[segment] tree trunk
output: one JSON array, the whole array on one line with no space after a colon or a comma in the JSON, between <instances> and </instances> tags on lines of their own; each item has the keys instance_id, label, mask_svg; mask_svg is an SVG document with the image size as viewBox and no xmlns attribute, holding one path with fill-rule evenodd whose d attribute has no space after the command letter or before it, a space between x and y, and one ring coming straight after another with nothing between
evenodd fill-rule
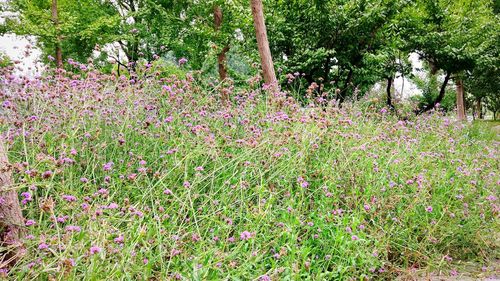
<instances>
[{"instance_id":1,"label":"tree trunk","mask_svg":"<svg viewBox=\"0 0 500 281\"><path fill-rule=\"evenodd\" d=\"M458 120L462 121L466 120L465 110L464 97L464 88L463 83L461 79L457 79L456 82L456 94L457 112L457 116Z\"/></svg>"},{"instance_id":2,"label":"tree trunk","mask_svg":"<svg viewBox=\"0 0 500 281\"><path fill-rule=\"evenodd\" d=\"M476 107L475 107L477 112L477 116L479 119L483 119L484 118L482 108L482 98L480 97L479 96L476 100Z\"/></svg>"},{"instance_id":3,"label":"tree trunk","mask_svg":"<svg viewBox=\"0 0 500 281\"><path fill-rule=\"evenodd\" d=\"M441 102L444 97L446 92L446 88L448 84L451 74L450 72L447 72L444 81L442 85L439 93L438 96L435 101L423 108L423 109L416 111L417 115L419 115L428 111L435 108L436 105Z\"/></svg>"},{"instance_id":4,"label":"tree trunk","mask_svg":"<svg viewBox=\"0 0 500 281\"><path fill-rule=\"evenodd\" d=\"M269 85L275 90L277 89L277 81L275 73L271 54L268 41L267 34L264 17L263 7L262 0L250 0L254 23L254 25L259 52L261 60L263 74L265 82Z\"/></svg>"},{"instance_id":5,"label":"tree trunk","mask_svg":"<svg viewBox=\"0 0 500 281\"><path fill-rule=\"evenodd\" d=\"M324 65L324 83L327 84L328 84L329 80L330 66L331 59L332 58L328 57L327 58Z\"/></svg>"},{"instance_id":6,"label":"tree trunk","mask_svg":"<svg viewBox=\"0 0 500 281\"><path fill-rule=\"evenodd\" d=\"M225 80L226 80L227 76L226 61L226 55L230 48L227 44L221 51L218 55L217 59L218 67L219 78L221 82ZM219 32L221 28L223 20L223 14L222 9L218 6L217 5L214 9L214 20L215 32Z\"/></svg>"},{"instance_id":7,"label":"tree trunk","mask_svg":"<svg viewBox=\"0 0 500 281\"><path fill-rule=\"evenodd\" d=\"M0 137L0 248L5 249L6 252L1 253L0 268L6 265L12 264L19 258L23 251L22 247L21 240L25 233L22 213L19 202L17 191L10 189L13 183L12 178L11 171L3 141Z\"/></svg>"},{"instance_id":8,"label":"tree trunk","mask_svg":"<svg viewBox=\"0 0 500 281\"><path fill-rule=\"evenodd\" d=\"M387 85L386 89L387 99L387 104L390 109L394 109L392 102L391 90L393 82L393 78L392 76L387 78Z\"/></svg>"},{"instance_id":9,"label":"tree trunk","mask_svg":"<svg viewBox=\"0 0 500 281\"><path fill-rule=\"evenodd\" d=\"M56 64L57 68L62 68L63 66L62 50L61 43L61 39L59 27L58 12L57 0L52 0L51 10L52 20L55 27L56 33L55 54Z\"/></svg>"}]
</instances>

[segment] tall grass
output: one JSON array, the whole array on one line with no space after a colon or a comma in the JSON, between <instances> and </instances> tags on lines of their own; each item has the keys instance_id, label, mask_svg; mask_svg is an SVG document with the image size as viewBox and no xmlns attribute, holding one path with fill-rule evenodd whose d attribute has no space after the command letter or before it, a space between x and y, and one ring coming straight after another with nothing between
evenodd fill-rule
<instances>
[{"instance_id":1,"label":"tall grass","mask_svg":"<svg viewBox=\"0 0 500 281\"><path fill-rule=\"evenodd\" d=\"M222 105L217 89L207 87L188 74L184 80L145 78L135 82L90 72L83 77L57 75L26 82L7 77L3 86L2 133L9 141L9 157L15 168L15 188L19 191L29 235L26 239L27 254L15 267L2 272L9 279L105 280L166 280L171 279L194 280L269 280L306 279L323 280L390 279L413 271L460 270L454 262L459 260L483 263L498 255L498 188L500 182L498 144L493 135L461 123L456 123L438 113L408 121L400 121L386 111L375 110L371 102L366 100L339 108L328 106L303 108L283 93L274 96L252 85L232 91L230 104Z\"/></svg>"}]
</instances>

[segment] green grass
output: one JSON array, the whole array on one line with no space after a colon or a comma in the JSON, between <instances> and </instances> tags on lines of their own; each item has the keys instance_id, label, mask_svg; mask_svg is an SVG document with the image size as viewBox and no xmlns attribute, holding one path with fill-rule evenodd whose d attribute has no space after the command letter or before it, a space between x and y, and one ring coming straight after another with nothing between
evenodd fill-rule
<instances>
[{"instance_id":1,"label":"green grass","mask_svg":"<svg viewBox=\"0 0 500 281\"><path fill-rule=\"evenodd\" d=\"M47 98L35 88L29 88L24 95L9 97L17 106L16 112L4 111L4 131L11 139L9 157L18 169L15 178L18 192L30 192L33 199L23 206L24 216L37 222L28 228L31 236L26 239L27 254L8 274L9 279L104 280L164 280L180 278L187 280L251 280L266 276L274 280L337 280L392 279L412 270L430 271L455 269L453 263L443 257L482 263L498 256L498 198L498 141L484 126L455 123L438 114L404 122L393 116L376 112L362 102L345 106L343 110L315 108L304 111L292 104L277 108L261 90L242 89L231 95L245 97L226 107L221 106L216 93L191 82L174 80L165 84L176 85L184 91L171 96L160 88L162 84L152 80L135 86L102 78L96 82L85 80L88 85L63 89L56 98ZM67 84L45 82L53 92ZM68 224L80 227L80 232L66 231ZM64 200L63 195L76 196L75 203ZM98 246L102 251L90 255L91 246ZM113 161L112 169L106 172L102 166ZM239 237L246 231L251 233L248 241ZM39 118L35 121L25 121L31 114ZM64 157L73 159L72 163L60 163ZM55 222L54 217L64 217L64 222ZM118 204L116 209L106 208L112 203ZM41 176L46 170L53 173L47 177ZM49 248L38 250L42 242ZM122 235L123 243L113 241Z\"/></svg>"}]
</instances>

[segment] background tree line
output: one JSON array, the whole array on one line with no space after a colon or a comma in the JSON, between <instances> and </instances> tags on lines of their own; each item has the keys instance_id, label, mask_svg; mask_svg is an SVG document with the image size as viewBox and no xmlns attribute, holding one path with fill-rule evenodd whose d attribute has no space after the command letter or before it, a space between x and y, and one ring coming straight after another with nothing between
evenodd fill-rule
<instances>
[{"instance_id":1,"label":"background tree line","mask_svg":"<svg viewBox=\"0 0 500 281\"><path fill-rule=\"evenodd\" d=\"M316 85L310 93L328 99L335 99L340 103L347 99L359 98L377 83L384 81L388 108L393 108L394 90L393 81L402 75L413 80L424 92L414 113L421 114L440 104L447 109L454 109L457 104L459 118L465 118L465 107L473 108L480 118L485 104L496 115L499 110L500 38L499 1L486 0L288 0L264 0L263 5L270 50L273 58L263 73L267 83L273 79L265 76L276 69L282 88L293 87L299 83ZM105 71L114 72L120 75L135 75L138 65L158 64L168 72L178 59L187 57L189 69L199 70L208 77L217 77L222 83L244 81L256 73L253 63L259 62L258 34L254 27L255 12L251 8L262 1L234 0L10 0L2 8L17 13L17 17L8 19L1 28L1 32L35 36L46 63L61 67L72 67L68 60L85 61L92 57L94 65ZM408 56L416 52L425 63L426 77L412 77L412 67Z\"/></svg>"}]
</instances>

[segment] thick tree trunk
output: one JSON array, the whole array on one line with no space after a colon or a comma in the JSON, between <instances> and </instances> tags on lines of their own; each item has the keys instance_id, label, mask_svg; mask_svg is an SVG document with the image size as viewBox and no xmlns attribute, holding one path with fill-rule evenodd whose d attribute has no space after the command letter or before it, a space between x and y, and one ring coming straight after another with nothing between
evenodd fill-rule
<instances>
[{"instance_id":1,"label":"thick tree trunk","mask_svg":"<svg viewBox=\"0 0 500 281\"><path fill-rule=\"evenodd\" d=\"M226 61L226 55L230 48L227 44L221 51L218 55L217 59L218 67L219 78L221 82L225 80L226 80L227 76ZM217 5L214 9L214 20L215 32L219 32L221 28L223 20L223 14L222 9L218 6Z\"/></svg>"},{"instance_id":2,"label":"thick tree trunk","mask_svg":"<svg viewBox=\"0 0 500 281\"><path fill-rule=\"evenodd\" d=\"M254 23L254 25L259 52L260 55L264 80L267 84L272 86L276 90L277 88L277 81L275 73L271 54L268 41L267 34L264 17L263 7L262 0L250 0Z\"/></svg>"},{"instance_id":3,"label":"thick tree trunk","mask_svg":"<svg viewBox=\"0 0 500 281\"><path fill-rule=\"evenodd\" d=\"M0 267L14 263L20 256L23 250L21 240L25 233L22 213L19 202L17 191L11 189L13 183L12 178L11 171L3 141L0 137L0 246L2 253L0 253Z\"/></svg>"},{"instance_id":4,"label":"thick tree trunk","mask_svg":"<svg viewBox=\"0 0 500 281\"><path fill-rule=\"evenodd\" d=\"M444 97L446 92L446 88L448 84L449 80L451 76L451 73L447 72L446 75L437 98L435 99L436 100L422 109L417 111L416 112L417 115L424 113L430 110L435 108L436 105L442 101Z\"/></svg>"},{"instance_id":5,"label":"thick tree trunk","mask_svg":"<svg viewBox=\"0 0 500 281\"><path fill-rule=\"evenodd\" d=\"M457 79L456 82L456 94L457 112L457 116L458 120L462 121L466 120L465 110L464 97L464 88L463 83L461 79Z\"/></svg>"},{"instance_id":6,"label":"thick tree trunk","mask_svg":"<svg viewBox=\"0 0 500 281\"><path fill-rule=\"evenodd\" d=\"M63 66L62 50L61 43L61 39L59 27L58 11L57 0L52 0L51 11L52 20L55 27L56 33L56 39L55 56L57 68L62 68Z\"/></svg>"},{"instance_id":7,"label":"thick tree trunk","mask_svg":"<svg viewBox=\"0 0 500 281\"><path fill-rule=\"evenodd\" d=\"M387 78L387 85L386 89L387 99L387 104L389 108L394 109L392 102L391 90L393 82L393 78L392 76Z\"/></svg>"}]
</instances>

